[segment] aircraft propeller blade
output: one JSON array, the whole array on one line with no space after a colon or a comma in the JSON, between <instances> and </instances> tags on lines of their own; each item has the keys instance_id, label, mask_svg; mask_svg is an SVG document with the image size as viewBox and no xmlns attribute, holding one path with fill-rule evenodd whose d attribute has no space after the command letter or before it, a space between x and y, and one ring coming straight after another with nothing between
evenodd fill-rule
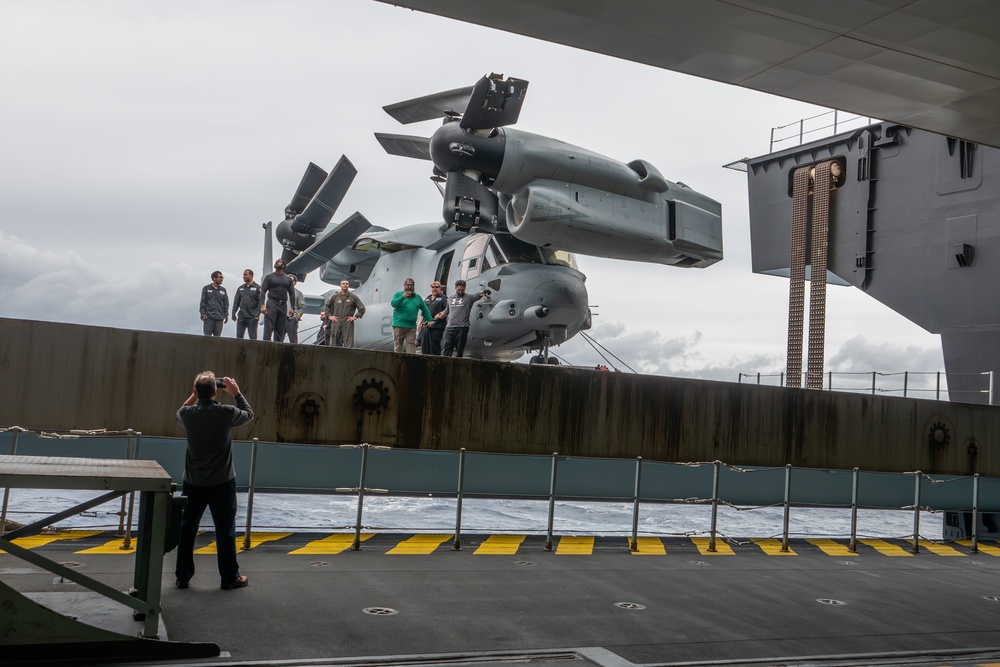
<instances>
[{"instance_id":1,"label":"aircraft propeller blade","mask_svg":"<svg viewBox=\"0 0 1000 667\"><path fill-rule=\"evenodd\" d=\"M427 160L431 160L429 149L429 139L425 137L379 133L375 133L375 136L386 152L392 155Z\"/></svg>"},{"instance_id":2,"label":"aircraft propeller blade","mask_svg":"<svg viewBox=\"0 0 1000 667\"><path fill-rule=\"evenodd\" d=\"M299 215L295 219L292 225L292 230L299 234L317 234L325 229L334 214L341 203L358 172L354 166L346 157L342 156L336 165Z\"/></svg>"},{"instance_id":3,"label":"aircraft propeller blade","mask_svg":"<svg viewBox=\"0 0 1000 667\"><path fill-rule=\"evenodd\" d=\"M290 203L287 208L297 214L302 212L319 189L328 175L327 172L315 164L310 162Z\"/></svg>"},{"instance_id":4,"label":"aircraft propeller blade","mask_svg":"<svg viewBox=\"0 0 1000 667\"><path fill-rule=\"evenodd\" d=\"M385 106L383 108L388 114L402 124L407 124L434 119L439 119L448 111L459 110L465 108L473 91L474 87L470 86L434 94Z\"/></svg>"},{"instance_id":5,"label":"aircraft propeller blade","mask_svg":"<svg viewBox=\"0 0 1000 667\"><path fill-rule=\"evenodd\" d=\"M286 269L288 273L293 274L300 277L320 267L342 250L351 246L358 236L370 228L371 224L362 214L356 212L333 228L325 235L289 262Z\"/></svg>"}]
</instances>

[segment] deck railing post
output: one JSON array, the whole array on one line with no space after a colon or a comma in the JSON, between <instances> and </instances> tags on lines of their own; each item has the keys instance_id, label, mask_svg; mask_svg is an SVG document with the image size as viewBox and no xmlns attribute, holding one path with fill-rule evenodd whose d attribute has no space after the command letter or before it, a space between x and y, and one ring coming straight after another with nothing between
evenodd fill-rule
<instances>
[{"instance_id":1,"label":"deck railing post","mask_svg":"<svg viewBox=\"0 0 1000 667\"><path fill-rule=\"evenodd\" d=\"M119 525L116 537L124 538L125 534L126 499L126 495L122 495L121 500L121 505L119 513ZM124 458L127 462L131 457L131 447L133 435L133 430L128 428L126 438L125 453Z\"/></svg>"},{"instance_id":2,"label":"deck railing post","mask_svg":"<svg viewBox=\"0 0 1000 667\"><path fill-rule=\"evenodd\" d=\"M786 464L785 471L784 500L783 533L781 552L786 553L789 551L789 535L790 513L791 483L791 476L792 468L791 464Z\"/></svg>"},{"instance_id":3,"label":"deck railing post","mask_svg":"<svg viewBox=\"0 0 1000 667\"><path fill-rule=\"evenodd\" d=\"M761 374L759 371L756 375L757 382L755 383L758 385L760 385L761 381Z\"/></svg>"},{"instance_id":4,"label":"deck railing post","mask_svg":"<svg viewBox=\"0 0 1000 667\"><path fill-rule=\"evenodd\" d=\"M638 551L637 535L638 531L639 511L641 487L642 456L636 457L636 465L634 495L634 499L632 523L632 532L630 544L630 551L634 552Z\"/></svg>"},{"instance_id":5,"label":"deck railing post","mask_svg":"<svg viewBox=\"0 0 1000 667\"><path fill-rule=\"evenodd\" d=\"M125 534L121 550L131 550L132 527L134 508L135 492L133 491L128 494L128 506ZM132 454L132 460L138 460L141 443L141 432L136 432L135 437L135 447Z\"/></svg>"},{"instance_id":6,"label":"deck railing post","mask_svg":"<svg viewBox=\"0 0 1000 667\"><path fill-rule=\"evenodd\" d=\"M720 475L721 461L717 460L714 463L712 496L711 503L712 507L711 512L710 538L708 548L708 552L712 553L716 552L716 537L718 506L719 499L718 494Z\"/></svg>"},{"instance_id":7,"label":"deck railing post","mask_svg":"<svg viewBox=\"0 0 1000 667\"><path fill-rule=\"evenodd\" d=\"M7 517L10 494L10 487L4 488L4 496L2 506L2 510L0 510L0 536L7 532ZM18 435L23 430L20 426L15 426L11 429L12 433L12 439L10 451L10 455L16 455Z\"/></svg>"},{"instance_id":8,"label":"deck railing post","mask_svg":"<svg viewBox=\"0 0 1000 667\"><path fill-rule=\"evenodd\" d=\"M923 474L919 469L915 474L914 509L914 525L912 547L911 551L914 553L919 553L919 539L920 505L920 500L921 482Z\"/></svg>"},{"instance_id":9,"label":"deck railing post","mask_svg":"<svg viewBox=\"0 0 1000 667\"><path fill-rule=\"evenodd\" d=\"M461 550L461 532L462 510L464 486L464 472L466 448L460 448L459 453L457 495L456 522L455 537L452 550Z\"/></svg>"},{"instance_id":10,"label":"deck railing post","mask_svg":"<svg viewBox=\"0 0 1000 667\"><path fill-rule=\"evenodd\" d=\"M368 451L370 446L367 442L360 445L361 453L361 459L360 476L358 490L358 503L355 527L355 536L351 549L357 551L361 549L361 535L363 506L365 494L366 474Z\"/></svg>"},{"instance_id":11,"label":"deck railing post","mask_svg":"<svg viewBox=\"0 0 1000 667\"><path fill-rule=\"evenodd\" d=\"M557 474L557 469L558 453L554 452L552 455L548 516L547 535L546 543L544 549L550 552L553 548L553 535L554 517L555 497Z\"/></svg>"},{"instance_id":12,"label":"deck railing post","mask_svg":"<svg viewBox=\"0 0 1000 667\"><path fill-rule=\"evenodd\" d=\"M832 376L832 371L828 371L828 391L833 391Z\"/></svg>"},{"instance_id":13,"label":"deck railing post","mask_svg":"<svg viewBox=\"0 0 1000 667\"><path fill-rule=\"evenodd\" d=\"M903 397L907 397L908 391L908 379L909 371L904 371L904 378Z\"/></svg>"},{"instance_id":14,"label":"deck railing post","mask_svg":"<svg viewBox=\"0 0 1000 667\"><path fill-rule=\"evenodd\" d=\"M873 397L876 393L876 378L877 372L873 370L872 375L872 382L871 393Z\"/></svg>"},{"instance_id":15,"label":"deck railing post","mask_svg":"<svg viewBox=\"0 0 1000 667\"><path fill-rule=\"evenodd\" d=\"M246 525L243 546L244 551L251 549L251 542L252 520L255 491L257 461L258 451L258 438L254 438L252 442L250 472L248 487L247 508Z\"/></svg>"},{"instance_id":16,"label":"deck railing post","mask_svg":"<svg viewBox=\"0 0 1000 667\"><path fill-rule=\"evenodd\" d=\"M855 467L852 473L851 519L851 530L848 550L852 553L856 553L857 549L857 535L858 513L859 483L859 469Z\"/></svg>"},{"instance_id":17,"label":"deck railing post","mask_svg":"<svg viewBox=\"0 0 1000 667\"><path fill-rule=\"evenodd\" d=\"M936 400L940 400L941 382L941 373L939 370L936 375L937 375L936 380Z\"/></svg>"},{"instance_id":18,"label":"deck railing post","mask_svg":"<svg viewBox=\"0 0 1000 667\"><path fill-rule=\"evenodd\" d=\"M972 520L971 553L978 553L978 517L979 495L979 486L980 476L977 472L973 477L973 493Z\"/></svg>"}]
</instances>

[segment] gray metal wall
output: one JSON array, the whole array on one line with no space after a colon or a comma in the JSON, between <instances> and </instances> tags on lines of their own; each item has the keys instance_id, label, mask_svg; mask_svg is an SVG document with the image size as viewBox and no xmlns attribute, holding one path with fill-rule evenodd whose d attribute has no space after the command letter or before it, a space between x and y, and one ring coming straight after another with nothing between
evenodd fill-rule
<instances>
[{"instance_id":1,"label":"gray metal wall","mask_svg":"<svg viewBox=\"0 0 1000 667\"><path fill-rule=\"evenodd\" d=\"M257 412L255 422L236 431L236 438L289 443L371 443L415 448L531 454L629 458L677 462L721 460L729 464L924 472L1000 476L1000 456L991 452L1000 432L1000 408L944 402L789 389L553 367L414 356L5 319L0 318L0 426L17 425L31 429L134 428L147 436L181 437L173 413L188 396L194 375L205 368L236 378ZM355 389L370 379L383 384L389 399L383 409L370 414L357 406ZM948 441L936 445L929 436L934 424L944 424ZM316 407L312 414L303 409L311 399Z\"/></svg>"}]
</instances>

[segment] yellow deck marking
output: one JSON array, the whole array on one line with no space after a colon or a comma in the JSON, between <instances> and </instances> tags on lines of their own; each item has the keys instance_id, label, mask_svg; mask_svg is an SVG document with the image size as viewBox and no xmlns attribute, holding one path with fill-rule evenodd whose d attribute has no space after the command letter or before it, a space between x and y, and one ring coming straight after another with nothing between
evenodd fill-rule
<instances>
[{"instance_id":1,"label":"yellow deck marking","mask_svg":"<svg viewBox=\"0 0 1000 667\"><path fill-rule=\"evenodd\" d=\"M1000 548L992 546L986 545L980 540L977 545L978 551L992 556L1000 556ZM972 544L971 538L964 540L960 540L956 541L957 544L971 548Z\"/></svg>"},{"instance_id":2,"label":"yellow deck marking","mask_svg":"<svg viewBox=\"0 0 1000 667\"><path fill-rule=\"evenodd\" d=\"M846 545L841 544L831 539L823 538L807 538L806 541L821 549L826 555L841 557L845 556L850 557L858 556L859 554L855 552L851 552Z\"/></svg>"},{"instance_id":3,"label":"yellow deck marking","mask_svg":"<svg viewBox=\"0 0 1000 667\"><path fill-rule=\"evenodd\" d=\"M921 549L926 549L935 554L942 556L965 556L967 555L951 547L944 544L938 543L923 539L919 539L919 545Z\"/></svg>"},{"instance_id":4,"label":"yellow deck marking","mask_svg":"<svg viewBox=\"0 0 1000 667\"><path fill-rule=\"evenodd\" d=\"M592 554L595 540L594 536L562 536L555 551L556 555L588 555Z\"/></svg>"},{"instance_id":5,"label":"yellow deck marking","mask_svg":"<svg viewBox=\"0 0 1000 667\"><path fill-rule=\"evenodd\" d=\"M690 537L692 541L698 549L701 554L706 556L725 555L736 555L731 547L722 540L716 539L716 552L709 551L709 546L710 538L704 537Z\"/></svg>"},{"instance_id":6,"label":"yellow deck marking","mask_svg":"<svg viewBox=\"0 0 1000 667\"><path fill-rule=\"evenodd\" d=\"M666 555L666 551L661 539L654 537L637 537L636 545L637 550L629 552L635 555Z\"/></svg>"},{"instance_id":7,"label":"yellow deck marking","mask_svg":"<svg viewBox=\"0 0 1000 667\"><path fill-rule=\"evenodd\" d=\"M88 538L105 531L71 530L67 530L56 533L49 533L33 535L13 540L13 544L26 549L34 549L51 543L56 541ZM4 552L1 548L0 552Z\"/></svg>"},{"instance_id":8,"label":"yellow deck marking","mask_svg":"<svg viewBox=\"0 0 1000 667\"><path fill-rule=\"evenodd\" d=\"M869 539L859 539L860 542L875 549L882 555L894 557L911 557L913 554L898 546L889 543L880 539L871 538Z\"/></svg>"},{"instance_id":9,"label":"yellow deck marking","mask_svg":"<svg viewBox=\"0 0 1000 667\"><path fill-rule=\"evenodd\" d=\"M121 549L124 543L124 539L120 538L107 542L103 545L73 552L76 554L118 554L129 555L135 553L137 541L134 535L131 541L131 545L129 549Z\"/></svg>"},{"instance_id":10,"label":"yellow deck marking","mask_svg":"<svg viewBox=\"0 0 1000 667\"><path fill-rule=\"evenodd\" d=\"M451 534L418 534L400 543L395 547L386 552L388 554L399 554L403 555L412 554L429 554L436 550L439 546L453 537Z\"/></svg>"},{"instance_id":11,"label":"yellow deck marking","mask_svg":"<svg viewBox=\"0 0 1000 667\"><path fill-rule=\"evenodd\" d=\"M525 535L490 535L473 553L477 555L512 555L516 553L520 545L526 537Z\"/></svg>"},{"instance_id":12,"label":"yellow deck marking","mask_svg":"<svg viewBox=\"0 0 1000 667\"><path fill-rule=\"evenodd\" d=\"M261 544L272 541L285 538L293 533L271 532L250 532L250 550ZM204 547L198 549L193 552L196 554L216 554L216 543L212 542ZM244 543L244 534L236 537L237 551L244 551L243 545Z\"/></svg>"},{"instance_id":13,"label":"yellow deck marking","mask_svg":"<svg viewBox=\"0 0 1000 667\"><path fill-rule=\"evenodd\" d=\"M354 540L354 533L341 533L339 534L334 534L322 539L313 541L298 549L289 552L289 554L300 555L326 555L339 554L353 546ZM360 541L365 541L373 537L374 533L362 533L360 536Z\"/></svg>"},{"instance_id":14,"label":"yellow deck marking","mask_svg":"<svg viewBox=\"0 0 1000 667\"><path fill-rule=\"evenodd\" d=\"M756 545L769 556L792 556L797 555L796 552L789 547L787 551L781 551L782 541L774 538L762 538L753 540Z\"/></svg>"}]
</instances>

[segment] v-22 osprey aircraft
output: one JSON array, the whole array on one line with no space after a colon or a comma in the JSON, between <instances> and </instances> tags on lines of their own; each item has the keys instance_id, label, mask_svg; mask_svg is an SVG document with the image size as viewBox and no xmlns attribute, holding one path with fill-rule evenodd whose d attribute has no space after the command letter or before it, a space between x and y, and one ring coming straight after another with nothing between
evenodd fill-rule
<instances>
[{"instance_id":1,"label":"v-22 osprey aircraft","mask_svg":"<svg viewBox=\"0 0 1000 667\"><path fill-rule=\"evenodd\" d=\"M475 85L383 107L402 124L442 118L444 122L430 138L376 133L376 138L390 154L432 161L434 180L443 196L443 222L416 224L392 230L372 225L357 212L321 236L358 172L345 156L329 174L311 163L275 232L289 271L301 280L317 268L322 281L336 285L346 278L367 307L366 315L355 324L355 346L391 350L391 297L408 277L415 278L418 294L427 295L431 281L440 281L449 295L457 278L467 280L469 292L485 292L473 311L466 353L472 357L514 361L530 350L538 351L531 362L556 363L547 352L592 325L584 274L579 271L573 253L690 268L704 268L722 259L721 204L680 183L669 182L645 159L623 163L561 141L508 127L518 119L529 82L491 73ZM311 299L310 312L319 312L319 300Z\"/></svg>"}]
</instances>

